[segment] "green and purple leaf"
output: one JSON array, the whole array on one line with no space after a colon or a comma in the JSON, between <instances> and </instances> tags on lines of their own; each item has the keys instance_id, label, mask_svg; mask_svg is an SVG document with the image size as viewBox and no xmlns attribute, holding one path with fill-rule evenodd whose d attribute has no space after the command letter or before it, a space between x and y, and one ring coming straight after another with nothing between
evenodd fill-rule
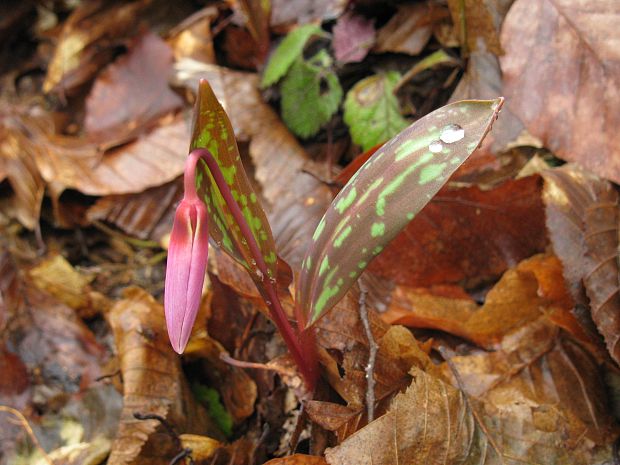
<instances>
[{"instance_id":1,"label":"green and purple leaf","mask_svg":"<svg viewBox=\"0 0 620 465\"><path fill-rule=\"evenodd\" d=\"M275 279L277 260L275 245L270 227L265 214L244 170L230 120L206 80L201 80L199 87L194 117L192 137L190 151L199 148L204 148L210 151L221 171L232 196L238 205L253 235L267 266L268 278ZM255 281L260 282L265 278L259 269L249 247L248 242L234 218L204 161L200 159L196 171L196 185L199 195L206 203L210 222L210 236L220 248L229 254L247 269Z\"/></svg>"},{"instance_id":2,"label":"green and purple leaf","mask_svg":"<svg viewBox=\"0 0 620 465\"><path fill-rule=\"evenodd\" d=\"M463 101L444 106L414 123L384 145L367 161L342 189L319 223L303 262L296 293L296 302L309 325L314 323L340 300L375 256L379 254L383 249L430 200L456 170L481 143L499 112L504 99L485 101Z\"/></svg>"}]
</instances>

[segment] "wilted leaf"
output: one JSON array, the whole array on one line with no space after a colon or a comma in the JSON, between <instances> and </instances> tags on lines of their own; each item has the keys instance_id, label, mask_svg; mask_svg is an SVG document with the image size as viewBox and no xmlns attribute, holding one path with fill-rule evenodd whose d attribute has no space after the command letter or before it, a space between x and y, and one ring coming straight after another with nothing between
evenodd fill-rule
<instances>
[{"instance_id":1,"label":"wilted leaf","mask_svg":"<svg viewBox=\"0 0 620 465\"><path fill-rule=\"evenodd\" d=\"M532 406L515 402L508 405L496 406L491 403L466 398L462 392L417 368L412 368L413 382L406 392L396 396L388 412L335 447L326 451L326 460L332 465L348 465L352 463L363 465L413 464L438 465L469 463L491 464L526 463L546 464L563 463L569 464L600 463L610 459L611 447L595 447L590 441L579 440L573 443L568 439L567 435L571 419L554 405Z\"/></svg>"},{"instance_id":2,"label":"wilted leaf","mask_svg":"<svg viewBox=\"0 0 620 465\"><path fill-rule=\"evenodd\" d=\"M541 197L541 177L533 176L517 180L509 180L491 189L483 190L476 186L471 187L442 189L418 215L386 248L369 267L372 272L408 286L415 287L464 282L469 287L494 278L527 257L544 250L547 244L544 228L544 208Z\"/></svg>"},{"instance_id":3,"label":"wilted leaf","mask_svg":"<svg viewBox=\"0 0 620 465\"><path fill-rule=\"evenodd\" d=\"M376 75L358 81L347 94L344 106L344 120L350 129L352 140L366 151L378 144L383 143L396 135L408 125L408 121L401 116L398 100L393 93L394 87L401 77L399 73L393 71Z\"/></svg>"},{"instance_id":4,"label":"wilted leaf","mask_svg":"<svg viewBox=\"0 0 620 465\"><path fill-rule=\"evenodd\" d=\"M125 298L113 307L109 316L109 321L114 333L123 380L124 402L118 433L108 462L118 464L167 464L174 455L179 452L173 438L168 435L157 420L150 419L139 421L134 418L134 413L159 415L177 428L177 432L200 434L218 438L217 428L213 425L205 411L195 402L183 377L179 359L171 349L166 334L163 309L149 294L134 287L125 291Z\"/></svg>"},{"instance_id":5,"label":"wilted leaf","mask_svg":"<svg viewBox=\"0 0 620 465\"><path fill-rule=\"evenodd\" d=\"M238 223L234 220L231 212L205 163L198 163L196 180L199 194L206 204L210 219L210 235L217 244L246 268L260 289L263 279L276 279L277 255L270 227L259 200L250 183L242 163L231 123L228 117L207 81L203 79L200 83L196 105L190 151L199 147L208 149L214 158L232 195L237 202L260 250L267 267L268 276L262 276L262 272L258 267L247 240L244 236Z\"/></svg>"},{"instance_id":6,"label":"wilted leaf","mask_svg":"<svg viewBox=\"0 0 620 465\"><path fill-rule=\"evenodd\" d=\"M364 165L340 192L317 227L303 264L297 288L296 301L311 324L334 305L347 291L368 264L426 204L464 160L474 151L489 130L502 104L502 99L492 101L466 101L445 106L419 120L382 147Z\"/></svg>"},{"instance_id":7,"label":"wilted leaf","mask_svg":"<svg viewBox=\"0 0 620 465\"><path fill-rule=\"evenodd\" d=\"M356 14L352 11L348 11L339 18L333 29L333 44L335 59L343 63L361 62L366 56L370 48L374 45L375 37L374 20L367 19L363 16Z\"/></svg>"},{"instance_id":8,"label":"wilted leaf","mask_svg":"<svg viewBox=\"0 0 620 465\"><path fill-rule=\"evenodd\" d=\"M564 275L569 289L577 302L588 304L583 295L584 286L590 304L592 317L600 333L604 336L608 351L615 360L620 364L620 301L618 277L620 272L618 265L618 194L612 184L578 168L573 165L566 165L557 169L545 171L544 199L546 206L547 225L554 250L564 264Z\"/></svg>"},{"instance_id":9,"label":"wilted leaf","mask_svg":"<svg viewBox=\"0 0 620 465\"><path fill-rule=\"evenodd\" d=\"M620 134L617 130L620 125L620 113L616 110L620 105L620 61L617 44L620 37L620 30L617 26L620 15L620 3L614 0L606 0L585 3L575 0L543 0L534 4L528 1L517 0L507 15L502 31L502 45L506 52L501 61L505 93L508 97L509 107L524 123L531 133L542 140L545 146L561 158L579 163L600 176L620 183Z\"/></svg>"},{"instance_id":10,"label":"wilted leaf","mask_svg":"<svg viewBox=\"0 0 620 465\"><path fill-rule=\"evenodd\" d=\"M299 136L305 138L315 135L325 123L327 123L338 109L343 93L337 75L330 68L332 60L325 50L321 51L307 62L300 57L294 62L282 83L282 118L290 129Z\"/></svg>"},{"instance_id":11,"label":"wilted leaf","mask_svg":"<svg viewBox=\"0 0 620 465\"><path fill-rule=\"evenodd\" d=\"M89 80L99 71L101 67L113 58L114 48L122 44L126 40L137 34L141 30L136 25L136 19L150 2L146 0L140 0L123 4L106 2L101 0L96 0L79 5L64 23L61 34L52 59L47 68L47 73L43 88L46 93L53 92L69 92Z\"/></svg>"},{"instance_id":12,"label":"wilted leaf","mask_svg":"<svg viewBox=\"0 0 620 465\"><path fill-rule=\"evenodd\" d=\"M85 129L90 139L107 145L111 141L126 140L140 131L145 131L145 125L181 106L184 101L168 87L168 77L172 69L172 50L162 39L151 33L147 33L134 42L127 53L101 72L86 100Z\"/></svg>"},{"instance_id":13,"label":"wilted leaf","mask_svg":"<svg viewBox=\"0 0 620 465\"><path fill-rule=\"evenodd\" d=\"M434 4L428 5L424 3L407 3L398 5L398 9L395 15L378 32L375 52L388 52L405 53L411 55L419 55L427 44L432 34L432 29L433 23L448 16L449 12L445 8Z\"/></svg>"},{"instance_id":14,"label":"wilted leaf","mask_svg":"<svg viewBox=\"0 0 620 465\"><path fill-rule=\"evenodd\" d=\"M261 86L266 87L274 84L284 76L292 65L301 55L307 41L314 35L323 35L325 34L320 27L313 24L308 24L297 28L287 35L270 58L262 78Z\"/></svg>"}]
</instances>

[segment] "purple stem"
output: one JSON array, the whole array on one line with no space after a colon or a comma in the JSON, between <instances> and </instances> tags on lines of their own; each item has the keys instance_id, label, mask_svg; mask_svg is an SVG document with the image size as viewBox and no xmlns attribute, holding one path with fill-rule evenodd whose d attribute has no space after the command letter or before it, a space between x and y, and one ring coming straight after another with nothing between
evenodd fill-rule
<instances>
[{"instance_id":1,"label":"purple stem","mask_svg":"<svg viewBox=\"0 0 620 465\"><path fill-rule=\"evenodd\" d=\"M268 269L260 249L250 228L242 212L234 198L215 159L208 149L201 148L191 151L186 167L184 179L185 194L188 198L194 196L198 198L195 186L195 168L200 157L204 160L222 196L247 243L249 249L258 269L266 279L261 281L263 286L256 286L263 296L271 316L289 349L294 360L298 366L309 390L313 391L318 375L318 363L312 330L305 330L305 321L298 321L298 335L291 325L283 309L275 287L269 277Z\"/></svg>"}]
</instances>

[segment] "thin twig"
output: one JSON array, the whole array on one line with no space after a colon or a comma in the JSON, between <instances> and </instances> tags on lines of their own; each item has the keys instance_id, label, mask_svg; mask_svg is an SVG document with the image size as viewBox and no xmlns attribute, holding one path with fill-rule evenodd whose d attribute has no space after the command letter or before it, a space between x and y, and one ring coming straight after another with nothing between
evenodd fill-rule
<instances>
[{"instance_id":1,"label":"thin twig","mask_svg":"<svg viewBox=\"0 0 620 465\"><path fill-rule=\"evenodd\" d=\"M15 409L4 405L0 405L0 410L10 414L16 417L21 425L26 431L34 445L41 454L46 462L50 465L54 465L54 462L51 458L42 447L29 424L27 420L22 413Z\"/></svg>"},{"instance_id":2,"label":"thin twig","mask_svg":"<svg viewBox=\"0 0 620 465\"><path fill-rule=\"evenodd\" d=\"M193 451L189 448L183 448L169 463L169 465L177 465L182 460L186 458L188 458L189 462L190 465L194 465L194 461L191 455Z\"/></svg>"},{"instance_id":3,"label":"thin twig","mask_svg":"<svg viewBox=\"0 0 620 465\"><path fill-rule=\"evenodd\" d=\"M173 438L177 447L181 448L182 443L178 434L172 425L168 420L161 416L156 414L151 414L138 412L134 412L133 415L135 419L142 420L155 420L159 421L166 430L168 432L169 436Z\"/></svg>"},{"instance_id":4,"label":"thin twig","mask_svg":"<svg viewBox=\"0 0 620 465\"><path fill-rule=\"evenodd\" d=\"M290 372L284 369L274 366L268 365L263 363L259 363L239 360L233 358L226 353L222 352L219 357L222 361L230 365L240 368L259 369L259 370L270 371L277 373L283 376L289 376L292 374Z\"/></svg>"},{"instance_id":5,"label":"thin twig","mask_svg":"<svg viewBox=\"0 0 620 465\"><path fill-rule=\"evenodd\" d=\"M367 290L363 284L359 282L360 291L359 304L359 308L360 318L363 324L366 335L369 345L369 353L368 362L365 369L367 384L366 398L368 419L368 424L374 420L375 398L375 387L374 370L378 348L378 346L373 336L369 320L368 308L366 304Z\"/></svg>"}]
</instances>

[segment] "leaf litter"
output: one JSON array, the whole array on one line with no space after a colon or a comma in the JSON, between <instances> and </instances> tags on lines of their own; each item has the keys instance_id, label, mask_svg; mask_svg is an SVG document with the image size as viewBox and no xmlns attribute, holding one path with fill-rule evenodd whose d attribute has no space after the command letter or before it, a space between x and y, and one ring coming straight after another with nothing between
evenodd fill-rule
<instances>
[{"instance_id":1,"label":"leaf litter","mask_svg":"<svg viewBox=\"0 0 620 465\"><path fill-rule=\"evenodd\" d=\"M35 9L19 9L9 16L0 56L3 87L0 115L0 367L11 375L0 382L1 463L127 464L185 462L222 464L477 463L612 463L619 430L613 411L613 389L606 385L618 372L618 176L613 111L616 56L610 45L618 39L616 3L606 0L585 7L575 0L539 2L533 21L525 1L405 2L387 6L374 2L217 2L200 11L194 2L181 2L176 13L156 1L59 3ZM278 258L274 268L284 309L292 320L297 277L316 226L341 187L381 145L412 122L451 100L508 97L501 114L482 146L375 260L315 329L322 377L312 397L301 393L299 377L253 283L241 266L213 247L200 313L186 353L181 359L168 346L161 304L166 247L190 137L189 116L199 79L206 78L227 113L239 144L239 158L270 222ZM426 65L439 56L449 67ZM19 42L19 52L9 61L11 44ZM529 176L516 175L525 164Z\"/></svg>"}]
</instances>

